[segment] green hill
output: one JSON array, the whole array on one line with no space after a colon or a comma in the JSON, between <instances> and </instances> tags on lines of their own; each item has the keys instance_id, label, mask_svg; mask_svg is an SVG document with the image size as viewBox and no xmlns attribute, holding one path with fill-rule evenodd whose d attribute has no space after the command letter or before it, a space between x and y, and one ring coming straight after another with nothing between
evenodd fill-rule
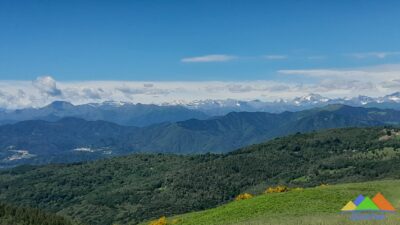
<instances>
[{"instance_id":1,"label":"green hill","mask_svg":"<svg viewBox=\"0 0 400 225\"><path fill-rule=\"evenodd\" d=\"M38 208L72 218L90 225L109 225L116 223L127 225L134 224L163 215L169 216L211 208L229 202L237 195L244 192L259 193L269 186L280 184L307 187L316 186L322 183L330 184L385 179L400 179L400 133L398 129L379 128L356 128L336 129L304 134L297 134L272 140L263 144L254 145L226 154L183 155L161 154L136 154L128 156L83 163L60 165L34 166L26 166L0 171L0 201L13 204Z\"/></svg>"},{"instance_id":2,"label":"green hill","mask_svg":"<svg viewBox=\"0 0 400 225\"><path fill-rule=\"evenodd\" d=\"M269 225L293 225L298 224L311 225L315 224L322 225L371 224L390 225L400 224L400 213L390 214L385 221L351 221L348 214L341 214L340 209L349 201L354 199L360 194L373 197L378 192L382 192L390 201L396 209L400 209L400 180L385 180L372 182L343 184L323 187L309 188L303 190L280 193L264 194L250 199L232 202L222 206L213 209L185 214L166 219L172 224L181 225Z\"/></svg>"}]
</instances>

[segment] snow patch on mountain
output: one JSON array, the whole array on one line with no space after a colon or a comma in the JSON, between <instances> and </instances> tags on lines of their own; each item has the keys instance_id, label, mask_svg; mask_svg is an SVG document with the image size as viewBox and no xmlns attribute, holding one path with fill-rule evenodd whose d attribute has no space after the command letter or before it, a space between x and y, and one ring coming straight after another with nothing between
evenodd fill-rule
<instances>
[{"instance_id":1,"label":"snow patch on mountain","mask_svg":"<svg viewBox=\"0 0 400 225\"><path fill-rule=\"evenodd\" d=\"M258 111L278 113L285 111L295 111L307 109L314 107L319 107L331 104L344 104L352 106L367 106L375 103L379 104L386 103L395 104L400 103L400 91L392 94L381 97L372 97L360 95L356 97L330 98L323 96L319 94L311 93L307 95L298 97L291 99L281 99L270 102L258 100L259 99L246 101L233 99L219 100L211 99L203 100L199 100L188 102L182 100L163 104L166 105L178 105L205 112L211 115L221 115L233 111Z\"/></svg>"}]
</instances>

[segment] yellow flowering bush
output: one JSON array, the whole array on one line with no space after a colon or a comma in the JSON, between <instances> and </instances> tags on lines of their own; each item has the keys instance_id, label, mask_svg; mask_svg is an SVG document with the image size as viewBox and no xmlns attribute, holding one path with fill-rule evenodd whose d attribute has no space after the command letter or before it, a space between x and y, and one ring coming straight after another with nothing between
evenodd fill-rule
<instances>
[{"instance_id":1,"label":"yellow flowering bush","mask_svg":"<svg viewBox=\"0 0 400 225\"><path fill-rule=\"evenodd\" d=\"M167 225L167 220L165 216L162 217L156 220L150 222L149 225Z\"/></svg>"},{"instance_id":2,"label":"yellow flowering bush","mask_svg":"<svg viewBox=\"0 0 400 225\"><path fill-rule=\"evenodd\" d=\"M253 197L254 196L248 193L244 193L239 195L234 199L237 201L242 200L249 199Z\"/></svg>"},{"instance_id":3,"label":"yellow flowering bush","mask_svg":"<svg viewBox=\"0 0 400 225\"><path fill-rule=\"evenodd\" d=\"M285 186L281 185L274 187L269 187L265 192L266 194L273 193L280 193L289 191L289 188Z\"/></svg>"}]
</instances>

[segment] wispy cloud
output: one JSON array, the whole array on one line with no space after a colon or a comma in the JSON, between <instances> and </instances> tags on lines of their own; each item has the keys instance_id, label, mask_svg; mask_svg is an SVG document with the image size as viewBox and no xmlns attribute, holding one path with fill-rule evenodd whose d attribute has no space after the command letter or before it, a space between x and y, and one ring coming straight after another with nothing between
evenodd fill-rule
<instances>
[{"instance_id":1,"label":"wispy cloud","mask_svg":"<svg viewBox=\"0 0 400 225\"><path fill-rule=\"evenodd\" d=\"M237 58L237 57L232 55L218 54L211 54L213 55L208 55L192 57L189 57L181 59L181 62L188 63L196 63L213 62L225 62L233 60Z\"/></svg>"},{"instance_id":2,"label":"wispy cloud","mask_svg":"<svg viewBox=\"0 0 400 225\"><path fill-rule=\"evenodd\" d=\"M289 76L299 76L311 78L315 85L312 89L316 92L328 92L347 93L347 96L364 95L376 96L393 92L398 91L400 72L400 65L394 64L389 65L382 65L370 67L346 69L321 69L279 70L278 74Z\"/></svg>"},{"instance_id":3,"label":"wispy cloud","mask_svg":"<svg viewBox=\"0 0 400 225\"><path fill-rule=\"evenodd\" d=\"M304 70L300 69L301 70L279 70L278 72L279 74L288 75L299 75L308 77L321 78L328 78L326 77L333 78L348 78L359 77L367 75L367 72L363 71L355 70L344 70L324 69L308 69Z\"/></svg>"},{"instance_id":4,"label":"wispy cloud","mask_svg":"<svg viewBox=\"0 0 400 225\"><path fill-rule=\"evenodd\" d=\"M348 55L355 58L360 59L369 58L373 58L384 59L388 57L393 56L400 55L400 51L396 51L392 52L372 52L356 53L346 54Z\"/></svg>"},{"instance_id":5,"label":"wispy cloud","mask_svg":"<svg viewBox=\"0 0 400 225\"><path fill-rule=\"evenodd\" d=\"M383 65L370 67L347 69L310 69L302 70L304 69L296 70L279 70L278 73L285 75L297 75L323 79L321 78L338 79L351 79L377 82L387 80L397 79L400 75L400 65L393 64L391 65Z\"/></svg>"},{"instance_id":6,"label":"wispy cloud","mask_svg":"<svg viewBox=\"0 0 400 225\"><path fill-rule=\"evenodd\" d=\"M288 58L288 56L286 55L264 55L263 58L269 60L283 60Z\"/></svg>"},{"instance_id":7,"label":"wispy cloud","mask_svg":"<svg viewBox=\"0 0 400 225\"><path fill-rule=\"evenodd\" d=\"M285 54L272 54L268 55L256 56L247 57L231 55L223 54L212 54L208 55L198 56L182 58L180 62L189 63L195 63L218 62L225 62L230 61L241 58L251 59L255 59L278 60L284 60L289 58L289 56ZM375 52L363 52L343 54L344 56L351 57L357 59L366 59L368 58L383 59L394 56L400 56L400 51L379 51ZM309 56L302 56L309 60L322 60L328 57L324 55L313 55Z\"/></svg>"}]
</instances>

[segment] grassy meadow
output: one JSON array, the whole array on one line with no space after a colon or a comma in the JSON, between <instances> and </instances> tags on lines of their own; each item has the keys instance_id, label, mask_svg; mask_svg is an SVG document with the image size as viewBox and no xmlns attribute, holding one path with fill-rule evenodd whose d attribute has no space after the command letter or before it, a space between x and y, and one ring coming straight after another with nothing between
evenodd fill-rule
<instances>
[{"instance_id":1,"label":"grassy meadow","mask_svg":"<svg viewBox=\"0 0 400 225\"><path fill-rule=\"evenodd\" d=\"M358 224L367 225L371 224L390 225L400 224L400 216L398 212L388 215L384 221L351 221L348 214L343 214L339 211L347 202L354 199L360 194L371 197L380 192L393 204L396 209L400 209L400 180L386 180L384 181L379 181L359 183L353 183L311 188L300 190L281 193L262 194L251 199L236 201L227 204L216 208L203 211L190 213L168 218L168 224L193 225L262 225L271 224L275 225L279 224L286 225L335 225Z\"/></svg>"}]
</instances>

